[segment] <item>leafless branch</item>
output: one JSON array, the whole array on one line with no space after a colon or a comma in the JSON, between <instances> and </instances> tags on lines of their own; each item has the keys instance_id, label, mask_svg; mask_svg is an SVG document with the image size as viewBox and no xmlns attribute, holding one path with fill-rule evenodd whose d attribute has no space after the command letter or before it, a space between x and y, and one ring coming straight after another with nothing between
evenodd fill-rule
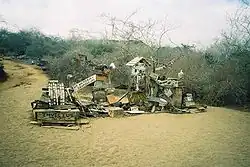
<instances>
[{"instance_id":1,"label":"leafless branch","mask_svg":"<svg viewBox=\"0 0 250 167\"><path fill-rule=\"evenodd\" d=\"M0 14L0 23L4 23L7 24L7 22L4 18L3 15Z\"/></svg>"},{"instance_id":2,"label":"leafless branch","mask_svg":"<svg viewBox=\"0 0 250 167\"><path fill-rule=\"evenodd\" d=\"M174 29L168 26L167 25L167 20L160 21L148 19L146 22L136 22L132 20L133 16L134 16L139 12L137 11L136 11L131 14L123 19L121 19L104 14L103 13L102 18L108 22L107 24L111 29L111 38L125 42L124 48L126 47L129 42L133 41L140 42L144 44L144 48L145 46L147 47L150 54L157 54L159 50L162 46L162 42L167 40L171 42L172 43L174 43L170 38L168 34L169 30L170 31Z\"/></svg>"},{"instance_id":3,"label":"leafless branch","mask_svg":"<svg viewBox=\"0 0 250 167\"><path fill-rule=\"evenodd\" d=\"M249 6L249 0L241 0L239 1L245 5Z\"/></svg>"}]
</instances>

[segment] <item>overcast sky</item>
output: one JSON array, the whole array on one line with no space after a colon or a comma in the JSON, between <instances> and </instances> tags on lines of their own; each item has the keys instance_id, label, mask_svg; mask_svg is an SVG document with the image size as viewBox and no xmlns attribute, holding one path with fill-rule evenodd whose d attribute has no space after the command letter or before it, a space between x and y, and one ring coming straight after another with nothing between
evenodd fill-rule
<instances>
[{"instance_id":1,"label":"overcast sky","mask_svg":"<svg viewBox=\"0 0 250 167\"><path fill-rule=\"evenodd\" d=\"M135 18L136 20L141 21L150 19L163 20L167 15L168 24L176 28L168 34L175 43L185 43L190 44L194 43L205 46L212 43L214 39L220 35L221 30L227 28L227 16L233 13L239 5L238 0L0 0L0 13L5 20L12 25L16 25L21 28L27 28L34 27L39 28L43 33L57 35L68 36L71 29L75 28L97 32L103 31L106 26L100 16L103 13L109 14L121 18L125 17L134 11L139 10Z\"/></svg>"}]
</instances>

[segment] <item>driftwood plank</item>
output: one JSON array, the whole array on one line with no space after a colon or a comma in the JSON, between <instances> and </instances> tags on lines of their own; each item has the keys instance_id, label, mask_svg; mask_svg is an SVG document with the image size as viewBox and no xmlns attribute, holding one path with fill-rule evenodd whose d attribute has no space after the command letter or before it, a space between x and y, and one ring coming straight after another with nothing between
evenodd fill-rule
<instances>
[{"instance_id":1,"label":"driftwood plank","mask_svg":"<svg viewBox=\"0 0 250 167\"><path fill-rule=\"evenodd\" d=\"M68 127L62 126L43 126L41 127L48 128L60 129L71 130L78 130L81 129L77 126Z\"/></svg>"}]
</instances>

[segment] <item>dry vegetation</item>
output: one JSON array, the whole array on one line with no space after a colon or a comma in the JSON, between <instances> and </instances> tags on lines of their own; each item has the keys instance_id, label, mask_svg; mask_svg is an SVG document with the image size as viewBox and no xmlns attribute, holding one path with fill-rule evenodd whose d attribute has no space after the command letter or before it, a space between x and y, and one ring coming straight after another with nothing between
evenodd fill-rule
<instances>
[{"instance_id":1,"label":"dry vegetation","mask_svg":"<svg viewBox=\"0 0 250 167\"><path fill-rule=\"evenodd\" d=\"M229 19L230 29L221 34L221 38L208 48L201 50L187 44L175 45L172 47L164 45L164 41L169 41L173 43L168 36L168 32L173 29L167 25L167 21L163 20L160 21L150 20L143 22L136 22L132 19L136 12L125 18L119 18L103 15L111 29L111 35L107 35L98 40L90 39L84 39L80 30L72 32L72 38L66 40L59 37L47 36L36 30L21 30L18 32L13 32L3 29L0 30L0 53L19 59L25 58L26 63L32 60L46 66L49 76L53 79L57 79L65 83L69 82L66 79L68 74L73 74L72 80L78 82L88 77L93 74L93 64L111 64L113 61L118 68L112 73L112 81L115 86L122 84L128 84L128 79L130 72L125 64L133 58L137 56L142 56L148 59L149 61L154 60L157 66L162 66L168 64L174 59L171 67L160 72L168 77L175 77L178 72L182 69L186 75L184 80L187 91L194 94L195 99L207 104L217 106L236 105L247 106L250 102L250 82L249 78L250 66L250 42L249 6L243 6Z\"/></svg>"},{"instance_id":2,"label":"dry vegetation","mask_svg":"<svg viewBox=\"0 0 250 167\"><path fill-rule=\"evenodd\" d=\"M6 83L0 83L0 104L1 108L0 127L0 166L23 166L27 167L40 166L115 166L210 166L241 167L250 165L250 136L249 132L250 116L248 112L241 112L234 110L210 107L207 113L196 114L192 115L174 115L166 114L146 115L116 119L107 118L91 120L91 127L85 127L78 131L72 131L53 129L48 129L30 125L29 126L30 102L40 97L41 89L47 82L47 77L40 71L26 65L5 61L6 70L11 76ZM32 81L28 87L24 85L12 87L22 81ZM27 75L30 73L34 75Z\"/></svg>"}]
</instances>

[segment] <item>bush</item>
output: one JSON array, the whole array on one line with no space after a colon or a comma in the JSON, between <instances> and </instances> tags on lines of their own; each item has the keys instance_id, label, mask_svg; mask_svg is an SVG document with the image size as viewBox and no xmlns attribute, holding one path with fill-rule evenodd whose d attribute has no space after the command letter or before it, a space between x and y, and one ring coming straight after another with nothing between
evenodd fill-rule
<instances>
[{"instance_id":1,"label":"bush","mask_svg":"<svg viewBox=\"0 0 250 167\"><path fill-rule=\"evenodd\" d=\"M7 75L5 71L4 72L4 67L2 62L0 62L0 82L2 82L6 80L7 79Z\"/></svg>"},{"instance_id":2,"label":"bush","mask_svg":"<svg viewBox=\"0 0 250 167\"><path fill-rule=\"evenodd\" d=\"M25 55L29 58L36 59L40 59L44 56L46 55L57 56L65 53L70 47L70 42L68 42L58 37L54 37L46 36L40 32L36 30L22 30L18 32L11 32L5 29L0 29L0 54L6 55L7 56L16 57L21 55Z\"/></svg>"},{"instance_id":3,"label":"bush","mask_svg":"<svg viewBox=\"0 0 250 167\"><path fill-rule=\"evenodd\" d=\"M120 85L128 85L130 70L125 64L136 56L142 56L150 60L152 56L158 62L157 66L161 66L168 63L173 59L178 58L171 67L157 73L170 77L176 77L178 72L182 69L185 75L184 82L186 88L185 92L192 92L195 96L196 100L212 105L242 105L250 102L250 53L249 14L235 18L237 18L232 26L232 32L222 34L222 38L212 46L203 51L198 51L191 49L186 45L174 48L167 46L162 47L150 46L138 40L68 40L64 40L58 37L47 36L36 30L25 30L14 33L3 29L0 32L0 53L10 56L16 56L24 54L31 59L45 59L48 63L48 73L52 79L57 79L67 84L67 75L72 73L73 77L71 81L78 82L90 76L95 73L93 64L106 64L115 63L117 69L111 73L112 81L115 86ZM79 54L83 55L82 58Z\"/></svg>"}]
</instances>

